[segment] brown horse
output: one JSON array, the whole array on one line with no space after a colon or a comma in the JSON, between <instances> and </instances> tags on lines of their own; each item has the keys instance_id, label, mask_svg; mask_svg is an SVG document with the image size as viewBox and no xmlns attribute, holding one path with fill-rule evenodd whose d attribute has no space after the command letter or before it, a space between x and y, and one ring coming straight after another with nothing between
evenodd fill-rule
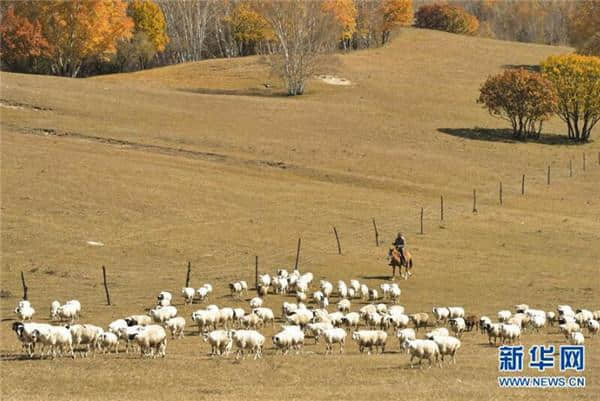
<instances>
[{"instance_id":1,"label":"brown horse","mask_svg":"<svg viewBox=\"0 0 600 401\"><path fill-rule=\"evenodd\" d=\"M411 271L413 266L413 261L412 256L408 250L406 249L403 250L404 256L404 261L401 260L401 256L397 249L393 245L389 250L388 255L393 271L392 280L395 280L395 275L396 267L398 267L399 274L406 280L412 275ZM406 268L403 274L402 272L402 267Z\"/></svg>"}]
</instances>

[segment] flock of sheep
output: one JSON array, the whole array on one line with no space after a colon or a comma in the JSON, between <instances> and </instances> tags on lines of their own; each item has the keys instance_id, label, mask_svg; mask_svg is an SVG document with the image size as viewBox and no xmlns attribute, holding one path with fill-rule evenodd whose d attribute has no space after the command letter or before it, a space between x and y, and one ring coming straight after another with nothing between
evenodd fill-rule
<instances>
[{"instance_id":1,"label":"flock of sheep","mask_svg":"<svg viewBox=\"0 0 600 401\"><path fill-rule=\"evenodd\" d=\"M335 295L338 299L334 313L327 311L334 294L334 285L326 280L320 280L318 291L309 292L313 282L313 274L281 269L274 275L263 274L258 277L258 295L249 301L250 313L241 308L210 306L192 312L191 318L203 339L211 345L211 356L228 356L236 346L236 358L245 358L246 353L253 354L255 359L262 357L266 340L259 330L268 325L275 326L275 312L262 304L269 293L295 295L296 302L283 302L281 309L281 329L270 338L277 353L301 352L307 338L313 338L315 344L323 338L326 353L332 353L335 346L343 354L348 332L361 353L384 352L390 330L397 337L401 349L410 355L410 362L428 360L431 367L436 362L440 367L447 356L453 364L457 352L461 346L461 336L466 332L479 331L487 336L491 345L520 343L522 333L528 330L538 331L548 325L559 324L559 329L571 344L584 344L583 328L587 328L592 338L600 329L600 311L574 309L567 305L558 305L556 312L534 309L524 304L516 305L514 313L508 310L498 311L496 324L487 316L466 315L463 306L433 307L431 316L423 312L407 314L403 306L398 305L401 291L397 284L382 284L377 288L370 288L356 280L338 281ZM173 339L183 337L187 321L172 304L173 297L170 292L164 291L157 296L157 305L146 314L134 315L113 321L106 329L90 324L72 324L80 317L81 305L78 300L71 300L62 305L56 300L51 304L50 319L68 324L58 325L31 322L35 311L28 301L20 301L15 311L21 320L13 324L13 329L21 343L23 352L32 358L37 348L40 356L75 356L75 348L85 357L91 352L119 352L120 345L128 352L138 347L142 356L162 357L166 355L168 329ZM194 301L207 302L214 288L209 283L197 289L184 287L181 292L186 304L191 305ZM241 298L249 290L245 280L229 283L232 298ZM355 311L351 311L352 302L371 301ZM417 338L418 330L433 327L423 338Z\"/></svg>"}]
</instances>

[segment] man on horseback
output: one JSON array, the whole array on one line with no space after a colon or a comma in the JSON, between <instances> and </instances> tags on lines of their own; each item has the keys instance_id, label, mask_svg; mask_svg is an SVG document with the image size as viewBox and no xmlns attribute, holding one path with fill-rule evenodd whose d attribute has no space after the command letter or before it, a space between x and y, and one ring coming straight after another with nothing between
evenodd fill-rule
<instances>
[{"instance_id":1,"label":"man on horseback","mask_svg":"<svg viewBox=\"0 0 600 401\"><path fill-rule=\"evenodd\" d=\"M400 255L401 260L401 264L405 264L406 262L403 249L404 249L406 241L401 232L398 232L397 237L393 243L392 245L396 248ZM392 265L391 261L389 265Z\"/></svg>"}]
</instances>

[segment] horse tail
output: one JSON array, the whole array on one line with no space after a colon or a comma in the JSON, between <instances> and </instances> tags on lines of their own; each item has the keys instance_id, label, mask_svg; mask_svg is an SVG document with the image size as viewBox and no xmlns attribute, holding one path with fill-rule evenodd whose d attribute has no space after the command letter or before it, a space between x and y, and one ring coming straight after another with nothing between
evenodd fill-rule
<instances>
[{"instance_id":1,"label":"horse tail","mask_svg":"<svg viewBox=\"0 0 600 401\"><path fill-rule=\"evenodd\" d=\"M414 267L413 266L413 262L412 258L410 258L408 263L410 268Z\"/></svg>"}]
</instances>

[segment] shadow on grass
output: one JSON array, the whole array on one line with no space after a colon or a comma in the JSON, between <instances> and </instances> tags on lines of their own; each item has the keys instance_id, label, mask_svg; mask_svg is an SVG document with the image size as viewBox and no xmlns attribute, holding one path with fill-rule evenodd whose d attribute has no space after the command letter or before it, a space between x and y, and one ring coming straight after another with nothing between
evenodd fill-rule
<instances>
[{"instance_id":1,"label":"shadow on grass","mask_svg":"<svg viewBox=\"0 0 600 401\"><path fill-rule=\"evenodd\" d=\"M3 353L1 354L0 355L0 361L23 361L38 360L42 359L38 356L30 357L28 355L22 354L17 354Z\"/></svg>"},{"instance_id":2,"label":"shadow on grass","mask_svg":"<svg viewBox=\"0 0 600 401\"><path fill-rule=\"evenodd\" d=\"M366 280L391 280L392 276L390 275L381 275L379 276L361 276L361 279Z\"/></svg>"},{"instance_id":3,"label":"shadow on grass","mask_svg":"<svg viewBox=\"0 0 600 401\"><path fill-rule=\"evenodd\" d=\"M179 91L194 93L198 94L215 95L247 96L266 97L288 97L287 93L281 90L265 89L256 88L238 89L222 89L200 88L178 88Z\"/></svg>"},{"instance_id":4,"label":"shadow on grass","mask_svg":"<svg viewBox=\"0 0 600 401\"><path fill-rule=\"evenodd\" d=\"M524 69L533 72L541 72L541 68L540 65L517 64L516 64L506 64L502 66L502 68L507 69Z\"/></svg>"},{"instance_id":5,"label":"shadow on grass","mask_svg":"<svg viewBox=\"0 0 600 401\"><path fill-rule=\"evenodd\" d=\"M516 140L513 136L511 129L493 129L476 127L474 128L439 128L438 131L452 136L475 140L495 142L512 143L522 143L529 142L550 145L581 145L586 143L569 140L567 136L554 134L541 134L538 139L532 139L525 141Z\"/></svg>"}]
</instances>

